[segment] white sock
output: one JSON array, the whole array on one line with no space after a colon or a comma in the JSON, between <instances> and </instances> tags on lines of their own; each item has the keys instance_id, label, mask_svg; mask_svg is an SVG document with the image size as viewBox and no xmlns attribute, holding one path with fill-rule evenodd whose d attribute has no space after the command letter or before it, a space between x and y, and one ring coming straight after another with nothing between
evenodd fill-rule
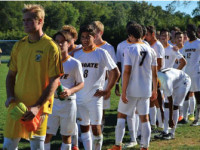
<instances>
[{"instance_id":1,"label":"white sock","mask_svg":"<svg viewBox=\"0 0 200 150\"><path fill-rule=\"evenodd\" d=\"M76 134L71 136L72 138L72 144L73 146L77 146L78 148L78 126L77 123L75 127L76 129Z\"/></svg>"},{"instance_id":2,"label":"white sock","mask_svg":"<svg viewBox=\"0 0 200 150\"><path fill-rule=\"evenodd\" d=\"M200 108L200 104L197 104L197 106L195 116L195 120L197 120L198 122L199 118L199 114Z\"/></svg>"},{"instance_id":3,"label":"white sock","mask_svg":"<svg viewBox=\"0 0 200 150\"><path fill-rule=\"evenodd\" d=\"M71 144L66 144L62 142L61 149L62 150L71 150Z\"/></svg>"},{"instance_id":4,"label":"white sock","mask_svg":"<svg viewBox=\"0 0 200 150\"><path fill-rule=\"evenodd\" d=\"M50 141L49 143L45 143L44 145L44 149L46 150L50 150L51 148L51 146Z\"/></svg>"},{"instance_id":5,"label":"white sock","mask_svg":"<svg viewBox=\"0 0 200 150\"><path fill-rule=\"evenodd\" d=\"M123 137L124 137L125 129L125 119L119 118L117 120L117 125L115 129L115 144L117 145L121 145Z\"/></svg>"},{"instance_id":6,"label":"white sock","mask_svg":"<svg viewBox=\"0 0 200 150\"><path fill-rule=\"evenodd\" d=\"M3 149L12 150L18 150L18 144L20 140L20 138L15 138L13 139L4 137Z\"/></svg>"},{"instance_id":7,"label":"white sock","mask_svg":"<svg viewBox=\"0 0 200 150\"><path fill-rule=\"evenodd\" d=\"M164 126L162 119L162 117L161 113L160 108L157 108L157 116L160 129L161 128L165 127Z\"/></svg>"},{"instance_id":8,"label":"white sock","mask_svg":"<svg viewBox=\"0 0 200 150\"><path fill-rule=\"evenodd\" d=\"M142 125L141 130L141 143L140 143L142 147L146 148L149 147L150 138L151 134L151 130L150 123L148 122L144 122L146 123L141 123L141 127Z\"/></svg>"},{"instance_id":9,"label":"white sock","mask_svg":"<svg viewBox=\"0 0 200 150\"><path fill-rule=\"evenodd\" d=\"M177 124L179 116L179 110L173 110L173 120L175 125L174 128L171 129L171 133L174 135L175 135L175 131Z\"/></svg>"},{"instance_id":10,"label":"white sock","mask_svg":"<svg viewBox=\"0 0 200 150\"><path fill-rule=\"evenodd\" d=\"M140 122L139 115L137 114L135 114L135 134L137 138L139 126L139 120Z\"/></svg>"},{"instance_id":11,"label":"white sock","mask_svg":"<svg viewBox=\"0 0 200 150\"><path fill-rule=\"evenodd\" d=\"M150 107L150 119L151 125L154 125L155 127L156 123L156 107L154 106L155 107Z\"/></svg>"},{"instance_id":12,"label":"white sock","mask_svg":"<svg viewBox=\"0 0 200 150\"><path fill-rule=\"evenodd\" d=\"M182 116L183 116L183 106L179 106L179 117Z\"/></svg>"},{"instance_id":13,"label":"white sock","mask_svg":"<svg viewBox=\"0 0 200 150\"><path fill-rule=\"evenodd\" d=\"M135 130L135 114L132 116L127 116L127 123L129 131L129 134L131 138L131 141L136 141Z\"/></svg>"},{"instance_id":14,"label":"white sock","mask_svg":"<svg viewBox=\"0 0 200 150\"><path fill-rule=\"evenodd\" d=\"M196 107L196 101L195 96L191 96L193 97L189 97L190 108L189 106L190 110L190 114L193 114L194 116L195 105Z\"/></svg>"},{"instance_id":15,"label":"white sock","mask_svg":"<svg viewBox=\"0 0 200 150\"><path fill-rule=\"evenodd\" d=\"M189 104L189 100L185 101L184 100L183 109L183 118L187 121L188 120L188 116Z\"/></svg>"},{"instance_id":16,"label":"white sock","mask_svg":"<svg viewBox=\"0 0 200 150\"><path fill-rule=\"evenodd\" d=\"M168 129L169 125L168 120L169 122L169 108L164 108L164 131L167 135L168 133Z\"/></svg>"},{"instance_id":17,"label":"white sock","mask_svg":"<svg viewBox=\"0 0 200 150\"><path fill-rule=\"evenodd\" d=\"M82 132L81 137L84 147L85 150L92 150L92 142L91 135L90 131L88 132L83 133Z\"/></svg>"},{"instance_id":18,"label":"white sock","mask_svg":"<svg viewBox=\"0 0 200 150\"><path fill-rule=\"evenodd\" d=\"M35 150L39 149L40 150L44 150L44 146L45 136L33 136L31 140L30 138L30 144L31 150Z\"/></svg>"},{"instance_id":19,"label":"white sock","mask_svg":"<svg viewBox=\"0 0 200 150\"><path fill-rule=\"evenodd\" d=\"M141 121L139 117L139 125L137 135L138 136L142 135L141 134Z\"/></svg>"},{"instance_id":20,"label":"white sock","mask_svg":"<svg viewBox=\"0 0 200 150\"><path fill-rule=\"evenodd\" d=\"M93 134L93 150L101 150L103 141L103 135L102 134L98 136L94 136Z\"/></svg>"}]
</instances>

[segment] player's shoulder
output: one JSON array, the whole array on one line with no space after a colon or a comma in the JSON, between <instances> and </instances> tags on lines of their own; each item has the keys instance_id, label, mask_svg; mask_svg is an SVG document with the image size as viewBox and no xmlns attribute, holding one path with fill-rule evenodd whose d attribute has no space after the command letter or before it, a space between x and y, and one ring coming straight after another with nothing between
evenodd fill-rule
<instances>
[{"instance_id":1,"label":"player's shoulder","mask_svg":"<svg viewBox=\"0 0 200 150\"><path fill-rule=\"evenodd\" d=\"M122 46L127 44L127 40L123 40L125 41L121 41L118 45L118 47Z\"/></svg>"}]
</instances>

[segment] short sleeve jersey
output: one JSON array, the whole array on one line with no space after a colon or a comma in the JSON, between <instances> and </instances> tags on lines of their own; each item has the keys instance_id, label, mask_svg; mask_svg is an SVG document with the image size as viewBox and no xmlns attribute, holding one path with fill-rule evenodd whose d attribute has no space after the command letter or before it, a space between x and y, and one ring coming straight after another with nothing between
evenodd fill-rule
<instances>
[{"instance_id":1,"label":"short sleeve jersey","mask_svg":"<svg viewBox=\"0 0 200 150\"><path fill-rule=\"evenodd\" d=\"M11 59L9 67L11 71L17 72L16 80L14 90L15 97L18 102L23 102L26 106L30 106L35 104L41 96L44 90L49 84L49 78L56 76L59 76L63 74L63 69L61 59L60 51L58 47L50 37L45 34L38 42L34 43L30 43L28 40L28 35L14 45L11 55ZM53 101L53 94L52 97L45 103L43 107L43 111L47 113L51 113L52 109Z\"/></svg>"},{"instance_id":2,"label":"short sleeve jersey","mask_svg":"<svg viewBox=\"0 0 200 150\"><path fill-rule=\"evenodd\" d=\"M137 43L132 45L128 47L128 51L125 52L125 58L124 63L125 67L127 65L131 66L131 73L127 89L127 96L136 97L146 97L146 98L151 96L152 88L152 66L157 66L157 59L155 51L150 47L146 45L147 44L140 42L142 43Z\"/></svg>"},{"instance_id":3,"label":"short sleeve jersey","mask_svg":"<svg viewBox=\"0 0 200 150\"><path fill-rule=\"evenodd\" d=\"M82 66L79 60L76 59L70 56L68 56L63 62L64 76L63 74L60 78L61 84L62 84L64 88L68 88L69 89L73 87L77 84L83 82L84 82L83 74L82 70Z\"/></svg>"},{"instance_id":4,"label":"short sleeve jersey","mask_svg":"<svg viewBox=\"0 0 200 150\"><path fill-rule=\"evenodd\" d=\"M168 44L167 47L164 47L165 51L165 68L172 68L174 64L176 59L178 59L178 60L182 58L183 58L183 56L179 51L175 51L173 50L173 46Z\"/></svg>"},{"instance_id":5,"label":"short sleeve jersey","mask_svg":"<svg viewBox=\"0 0 200 150\"><path fill-rule=\"evenodd\" d=\"M181 87L186 78L189 78L189 76L181 70L180 70L173 68L165 68L167 69L163 69L156 74L158 74L158 78L160 82L161 85L160 90L161 88L164 92L164 95L168 97L172 95L173 94L173 90L176 88Z\"/></svg>"},{"instance_id":6,"label":"short sleeve jersey","mask_svg":"<svg viewBox=\"0 0 200 150\"><path fill-rule=\"evenodd\" d=\"M117 60L114 48L112 45L105 41L100 45L97 45L97 47L99 47L107 51L110 55L116 64L117 62Z\"/></svg>"},{"instance_id":7,"label":"short sleeve jersey","mask_svg":"<svg viewBox=\"0 0 200 150\"><path fill-rule=\"evenodd\" d=\"M151 46L155 51L157 55L157 58L162 58L163 67L162 65L161 69L164 68L165 68L165 59L164 61L165 57L165 52L164 48L161 43L157 40L156 42L151 45Z\"/></svg>"},{"instance_id":8,"label":"short sleeve jersey","mask_svg":"<svg viewBox=\"0 0 200 150\"><path fill-rule=\"evenodd\" d=\"M74 54L74 58L78 59L82 64L84 81L84 88L80 90L80 91L76 93L77 95L77 104L86 103L91 100L91 99L95 93L98 89L102 90L105 82L105 68L109 70L111 70L117 67L115 63L111 57L108 52L100 48L94 48L94 49L90 51L86 51L82 49Z\"/></svg>"},{"instance_id":9,"label":"short sleeve jersey","mask_svg":"<svg viewBox=\"0 0 200 150\"><path fill-rule=\"evenodd\" d=\"M185 72L191 77L200 76L200 61L199 63L200 59L200 40L198 39L194 41L191 41L193 42L188 41L184 44L183 51L183 55L184 55L187 62L186 69L185 67Z\"/></svg>"}]
</instances>

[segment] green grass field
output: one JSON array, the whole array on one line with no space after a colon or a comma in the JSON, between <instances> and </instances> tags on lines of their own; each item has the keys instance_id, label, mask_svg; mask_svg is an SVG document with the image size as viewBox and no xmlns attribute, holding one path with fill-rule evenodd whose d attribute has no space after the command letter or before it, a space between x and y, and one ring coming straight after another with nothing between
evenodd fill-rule
<instances>
[{"instance_id":1,"label":"green grass field","mask_svg":"<svg viewBox=\"0 0 200 150\"><path fill-rule=\"evenodd\" d=\"M187 125L179 126L176 131L176 138L173 140L168 141L156 140L158 141L153 140L150 144L150 149L153 150L200 150L200 126L196 127L190 127L189 124ZM117 109L119 98L120 97L115 96L112 90L111 101L111 108L110 110L106 112L106 124L104 130L104 137L103 148L101 149L105 150L113 145L115 141L115 127L117 119L116 120ZM0 149L2 149L3 137L3 128L5 123L6 115L6 111L7 111L4 105L6 98L6 89L5 85L6 75L8 71L7 63L2 63L0 66L0 113L1 111L0 120ZM61 139L59 135L59 134L53 138L52 143L52 150L57 150L61 143ZM22 150L28 150L30 149L29 145L29 141L21 140L19 145L19 149ZM129 141L129 136L127 130L123 141L124 143ZM4 56L0 58L2 59L0 60L8 60L10 56ZM130 148L134 150L139 150L139 146L134 147L136 148Z\"/></svg>"}]
</instances>

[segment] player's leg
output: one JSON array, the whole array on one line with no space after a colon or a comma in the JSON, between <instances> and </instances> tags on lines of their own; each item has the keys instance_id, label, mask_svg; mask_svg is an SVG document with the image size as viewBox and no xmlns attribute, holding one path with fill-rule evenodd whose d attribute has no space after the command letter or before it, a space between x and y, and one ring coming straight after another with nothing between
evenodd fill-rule
<instances>
[{"instance_id":1,"label":"player's leg","mask_svg":"<svg viewBox=\"0 0 200 150\"><path fill-rule=\"evenodd\" d=\"M11 138L13 139L4 137L3 150L18 150L18 144L20 140L20 138Z\"/></svg>"},{"instance_id":2,"label":"player's leg","mask_svg":"<svg viewBox=\"0 0 200 150\"><path fill-rule=\"evenodd\" d=\"M194 92L190 92L189 99L189 104L190 102L189 107L189 113L190 113L188 117L188 120L193 121L194 121L195 117L194 119L194 112L196 104L196 99L194 95Z\"/></svg>"},{"instance_id":3,"label":"player's leg","mask_svg":"<svg viewBox=\"0 0 200 150\"><path fill-rule=\"evenodd\" d=\"M156 127L156 120L157 110L155 104L155 102L154 101L150 101L150 110L149 114L150 116L150 120L152 131L153 133L155 131Z\"/></svg>"}]
</instances>

